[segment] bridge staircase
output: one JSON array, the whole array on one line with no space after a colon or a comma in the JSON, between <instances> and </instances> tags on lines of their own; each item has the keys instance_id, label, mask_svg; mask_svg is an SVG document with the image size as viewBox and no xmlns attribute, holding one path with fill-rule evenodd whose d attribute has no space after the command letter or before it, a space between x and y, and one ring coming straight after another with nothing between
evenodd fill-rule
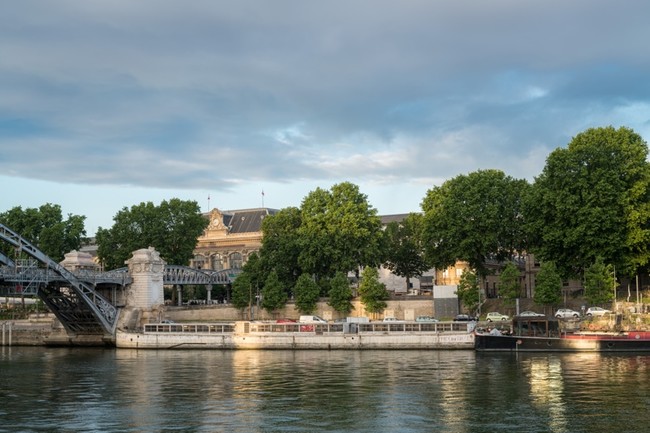
<instances>
[{"instance_id":1,"label":"bridge staircase","mask_svg":"<svg viewBox=\"0 0 650 433\"><path fill-rule=\"evenodd\" d=\"M127 267L105 272L99 272L83 269L72 272L50 258L32 244L4 225L0 224L0 240L11 245L17 250L19 259L13 260L0 252L0 284L12 284L13 295L27 295L36 296L44 302L61 323L67 332L64 340L89 340L78 344L109 343L113 341L118 324L119 314L118 307L126 307L124 290L121 297L115 290L108 292L104 289L130 286L133 280ZM164 265L161 284L179 287L186 285L203 285L211 287L215 285L230 285L241 272L240 268L217 271L203 270L175 265Z\"/></svg>"},{"instance_id":2,"label":"bridge staircase","mask_svg":"<svg viewBox=\"0 0 650 433\"><path fill-rule=\"evenodd\" d=\"M19 252L28 256L32 259L13 262L4 255L0 257L0 261L8 265L14 265L15 269L20 270L13 278L17 282L22 282L24 293L35 293L49 308L71 335L99 335L112 340L117 324L118 310L95 289L94 285L80 280L77 276L47 256L37 248L4 225L0 224L0 240L11 245Z\"/></svg>"}]
</instances>

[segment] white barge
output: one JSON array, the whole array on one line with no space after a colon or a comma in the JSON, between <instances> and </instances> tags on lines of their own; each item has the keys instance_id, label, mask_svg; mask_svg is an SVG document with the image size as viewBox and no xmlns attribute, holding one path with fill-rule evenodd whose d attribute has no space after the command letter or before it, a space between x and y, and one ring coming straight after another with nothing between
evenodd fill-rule
<instances>
[{"instance_id":1,"label":"white barge","mask_svg":"<svg viewBox=\"0 0 650 433\"><path fill-rule=\"evenodd\" d=\"M415 322L391 323L374 322L366 323L281 323L240 321L232 323L165 323L145 324L141 332L131 332L117 329L115 343L117 348L134 349L306 349L327 350L438 349L474 349L473 324L458 322L421 323Z\"/></svg>"}]
</instances>

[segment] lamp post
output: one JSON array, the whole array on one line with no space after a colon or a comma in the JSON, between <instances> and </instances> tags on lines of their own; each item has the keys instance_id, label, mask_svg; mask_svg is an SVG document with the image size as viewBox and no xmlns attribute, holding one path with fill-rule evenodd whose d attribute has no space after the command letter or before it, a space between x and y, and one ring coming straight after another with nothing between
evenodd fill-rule
<instances>
[{"instance_id":1,"label":"lamp post","mask_svg":"<svg viewBox=\"0 0 650 433\"><path fill-rule=\"evenodd\" d=\"M253 315L253 311L252 292L252 284L249 284L249 319L250 321L254 320Z\"/></svg>"}]
</instances>

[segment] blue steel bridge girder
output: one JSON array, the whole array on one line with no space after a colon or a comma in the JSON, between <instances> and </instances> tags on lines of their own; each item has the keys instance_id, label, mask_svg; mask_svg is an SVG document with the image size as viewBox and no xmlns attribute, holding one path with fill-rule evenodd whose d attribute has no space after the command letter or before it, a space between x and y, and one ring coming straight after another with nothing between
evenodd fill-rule
<instances>
[{"instance_id":1,"label":"blue steel bridge girder","mask_svg":"<svg viewBox=\"0 0 650 433\"><path fill-rule=\"evenodd\" d=\"M229 269L220 271L202 270L184 266L172 265L166 265L164 271L163 284L168 285L224 285L231 284L237 276L241 273L241 269Z\"/></svg>"},{"instance_id":2,"label":"blue steel bridge girder","mask_svg":"<svg viewBox=\"0 0 650 433\"><path fill-rule=\"evenodd\" d=\"M1 252L0 253L0 265L2 264L12 267L14 266L14 262L8 257Z\"/></svg>"},{"instance_id":3,"label":"blue steel bridge girder","mask_svg":"<svg viewBox=\"0 0 650 433\"><path fill-rule=\"evenodd\" d=\"M8 243L44 265L63 279L62 283L67 287L57 287L53 285L42 286L38 291L38 296L46 303L61 322L69 331L82 333L84 332L95 333L99 330L113 336L117 323L117 308L99 294L92 285L79 280L74 274L50 258L30 243L4 225L0 224L0 240Z\"/></svg>"}]
</instances>

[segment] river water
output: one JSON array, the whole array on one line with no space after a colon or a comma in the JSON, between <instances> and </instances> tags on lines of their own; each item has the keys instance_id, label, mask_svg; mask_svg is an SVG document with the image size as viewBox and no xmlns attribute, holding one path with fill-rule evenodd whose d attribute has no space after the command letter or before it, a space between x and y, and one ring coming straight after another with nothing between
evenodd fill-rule
<instances>
[{"instance_id":1,"label":"river water","mask_svg":"<svg viewBox=\"0 0 650 433\"><path fill-rule=\"evenodd\" d=\"M375 432L649 432L648 417L650 406L650 355L574 354L488 354L462 351L147 351L89 348L0 347L0 432Z\"/></svg>"}]
</instances>

